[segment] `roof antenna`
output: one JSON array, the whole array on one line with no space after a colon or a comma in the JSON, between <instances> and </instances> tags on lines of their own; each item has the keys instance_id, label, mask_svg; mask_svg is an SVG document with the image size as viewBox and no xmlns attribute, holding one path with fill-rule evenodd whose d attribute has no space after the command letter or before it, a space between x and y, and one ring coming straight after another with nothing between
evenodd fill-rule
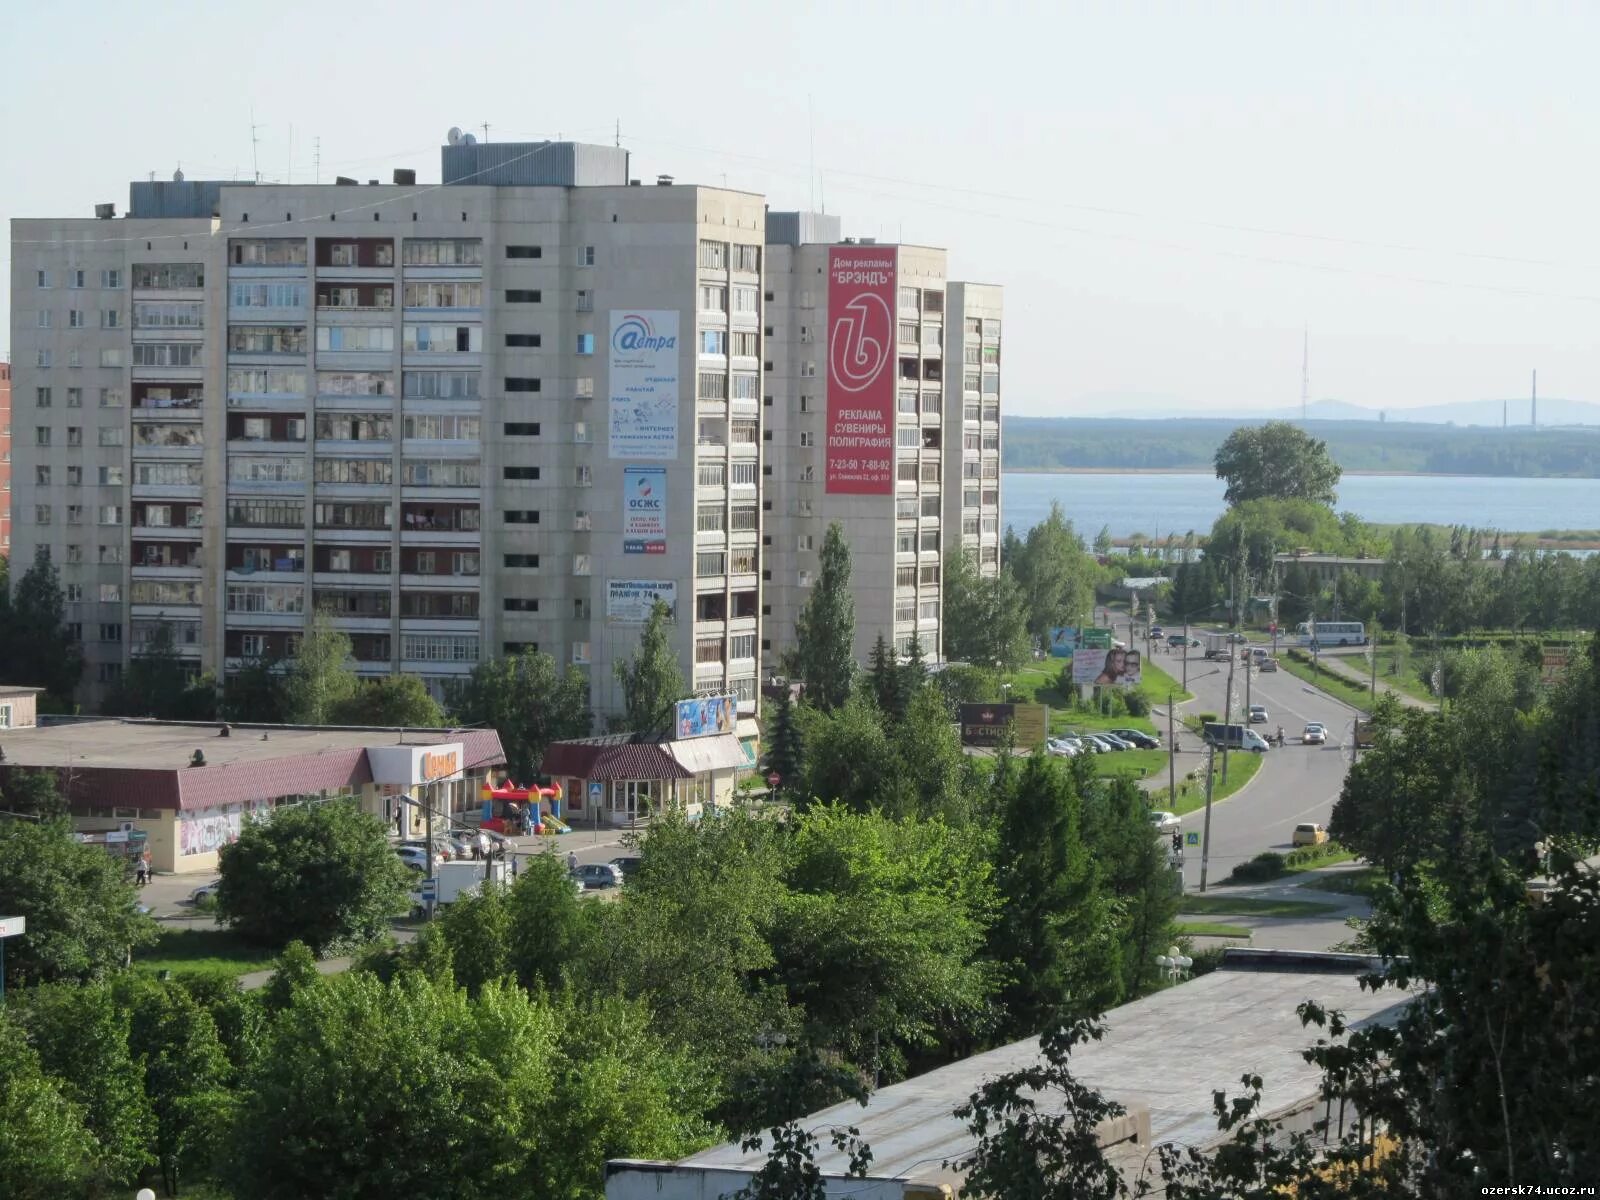
<instances>
[{"instance_id":1,"label":"roof antenna","mask_svg":"<svg viewBox=\"0 0 1600 1200\"><path fill-rule=\"evenodd\" d=\"M257 185L261 183L261 175L259 168L258 148L259 142L258 131L260 127L254 122L253 105L250 111L251 122L250 127L252 147L252 159L254 180Z\"/></svg>"},{"instance_id":2,"label":"roof antenna","mask_svg":"<svg viewBox=\"0 0 1600 1200\"><path fill-rule=\"evenodd\" d=\"M817 180L815 164L815 143L814 110L812 95L808 92L808 111L809 141L810 145L808 171L809 195L809 203L812 211L816 211L816 196Z\"/></svg>"},{"instance_id":3,"label":"roof antenna","mask_svg":"<svg viewBox=\"0 0 1600 1200\"><path fill-rule=\"evenodd\" d=\"M616 121L614 146L620 149L620 117Z\"/></svg>"},{"instance_id":4,"label":"roof antenna","mask_svg":"<svg viewBox=\"0 0 1600 1200\"><path fill-rule=\"evenodd\" d=\"M489 140L489 135L490 123L486 121L481 124L484 131L484 142L487 144Z\"/></svg>"}]
</instances>

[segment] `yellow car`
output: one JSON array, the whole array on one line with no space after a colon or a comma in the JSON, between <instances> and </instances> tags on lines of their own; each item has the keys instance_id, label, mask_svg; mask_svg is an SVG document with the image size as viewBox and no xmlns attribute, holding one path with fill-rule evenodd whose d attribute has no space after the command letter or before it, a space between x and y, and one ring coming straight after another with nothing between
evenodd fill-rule
<instances>
[{"instance_id":1,"label":"yellow car","mask_svg":"<svg viewBox=\"0 0 1600 1200\"><path fill-rule=\"evenodd\" d=\"M1303 823L1296 826L1292 835L1292 844L1296 846L1310 846L1325 843L1329 840L1329 835L1325 827L1319 824L1309 823Z\"/></svg>"}]
</instances>

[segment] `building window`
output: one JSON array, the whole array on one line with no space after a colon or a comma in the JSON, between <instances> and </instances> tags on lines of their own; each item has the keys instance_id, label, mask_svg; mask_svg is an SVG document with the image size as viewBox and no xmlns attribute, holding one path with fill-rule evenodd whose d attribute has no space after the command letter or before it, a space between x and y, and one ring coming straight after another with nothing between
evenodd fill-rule
<instances>
[{"instance_id":1,"label":"building window","mask_svg":"<svg viewBox=\"0 0 1600 1200\"><path fill-rule=\"evenodd\" d=\"M595 335L591 333L581 333L576 336L576 347L575 352L579 355L593 355L595 348Z\"/></svg>"},{"instance_id":2,"label":"building window","mask_svg":"<svg viewBox=\"0 0 1600 1200\"><path fill-rule=\"evenodd\" d=\"M722 286L702 285L699 288L699 307L701 312L725 314L727 310L728 289Z\"/></svg>"},{"instance_id":3,"label":"building window","mask_svg":"<svg viewBox=\"0 0 1600 1200\"><path fill-rule=\"evenodd\" d=\"M589 245L578 248L577 263L580 267L594 267L596 262L596 246Z\"/></svg>"},{"instance_id":4,"label":"building window","mask_svg":"<svg viewBox=\"0 0 1600 1200\"><path fill-rule=\"evenodd\" d=\"M104 603L120 603L122 596L120 583L101 583L99 587L99 602ZM198 584L194 584L194 589L198 593Z\"/></svg>"},{"instance_id":5,"label":"building window","mask_svg":"<svg viewBox=\"0 0 1600 1200\"><path fill-rule=\"evenodd\" d=\"M727 266L727 256L728 244L722 242L703 240L699 243L700 249L699 265L703 268L713 270L725 270Z\"/></svg>"},{"instance_id":6,"label":"building window","mask_svg":"<svg viewBox=\"0 0 1600 1200\"><path fill-rule=\"evenodd\" d=\"M733 311L740 313L758 313L760 296L758 288L747 286L736 286L732 289Z\"/></svg>"},{"instance_id":7,"label":"building window","mask_svg":"<svg viewBox=\"0 0 1600 1200\"><path fill-rule=\"evenodd\" d=\"M540 524L540 513L536 510L507 510L503 513L505 524Z\"/></svg>"},{"instance_id":8,"label":"building window","mask_svg":"<svg viewBox=\"0 0 1600 1200\"><path fill-rule=\"evenodd\" d=\"M52 351L48 349L40 349L36 350L35 359L36 367L40 369L48 369L52 367L53 363Z\"/></svg>"},{"instance_id":9,"label":"building window","mask_svg":"<svg viewBox=\"0 0 1600 1200\"><path fill-rule=\"evenodd\" d=\"M725 508L719 504L699 505L697 509L697 532L721 532L726 528L725 521Z\"/></svg>"},{"instance_id":10,"label":"building window","mask_svg":"<svg viewBox=\"0 0 1600 1200\"><path fill-rule=\"evenodd\" d=\"M542 259L542 247L535 245L507 245L506 250L506 258L511 259Z\"/></svg>"},{"instance_id":11,"label":"building window","mask_svg":"<svg viewBox=\"0 0 1600 1200\"><path fill-rule=\"evenodd\" d=\"M404 244L403 263L408 266L482 266L482 239L448 239L407 239Z\"/></svg>"},{"instance_id":12,"label":"building window","mask_svg":"<svg viewBox=\"0 0 1600 1200\"><path fill-rule=\"evenodd\" d=\"M511 481L537 481L540 477L540 468L535 466L505 466L503 470L503 479Z\"/></svg>"},{"instance_id":13,"label":"building window","mask_svg":"<svg viewBox=\"0 0 1600 1200\"><path fill-rule=\"evenodd\" d=\"M910 287L900 287L898 291L899 308L903 309L918 310L920 306L918 289Z\"/></svg>"},{"instance_id":14,"label":"building window","mask_svg":"<svg viewBox=\"0 0 1600 1200\"><path fill-rule=\"evenodd\" d=\"M518 289L508 289L505 294L506 302L512 304L533 304L542 302L542 294L540 290Z\"/></svg>"},{"instance_id":15,"label":"building window","mask_svg":"<svg viewBox=\"0 0 1600 1200\"><path fill-rule=\"evenodd\" d=\"M537 378L523 377L507 377L504 382L504 390L509 393L532 393L541 391L541 380Z\"/></svg>"},{"instance_id":16,"label":"building window","mask_svg":"<svg viewBox=\"0 0 1600 1200\"><path fill-rule=\"evenodd\" d=\"M503 601L503 611L512 612L534 613L538 611L539 601L535 598L527 598L505 597Z\"/></svg>"},{"instance_id":17,"label":"building window","mask_svg":"<svg viewBox=\"0 0 1600 1200\"><path fill-rule=\"evenodd\" d=\"M727 332L722 330L703 330L701 334L701 353L706 355L725 356L727 349Z\"/></svg>"},{"instance_id":18,"label":"building window","mask_svg":"<svg viewBox=\"0 0 1600 1200\"><path fill-rule=\"evenodd\" d=\"M702 400L723 400L727 398L727 376L721 373L705 372L700 372L697 377L697 397Z\"/></svg>"},{"instance_id":19,"label":"building window","mask_svg":"<svg viewBox=\"0 0 1600 1200\"><path fill-rule=\"evenodd\" d=\"M512 437L536 437L540 435L540 423L534 422L506 422L503 426L505 436Z\"/></svg>"},{"instance_id":20,"label":"building window","mask_svg":"<svg viewBox=\"0 0 1600 1200\"><path fill-rule=\"evenodd\" d=\"M506 333L505 338L505 345L509 348L538 348L541 344L541 335L532 333Z\"/></svg>"},{"instance_id":21,"label":"building window","mask_svg":"<svg viewBox=\"0 0 1600 1200\"><path fill-rule=\"evenodd\" d=\"M503 556L503 566L508 569L537 569L540 564L539 554L514 554L508 553Z\"/></svg>"},{"instance_id":22,"label":"building window","mask_svg":"<svg viewBox=\"0 0 1600 1200\"><path fill-rule=\"evenodd\" d=\"M579 312L592 312L594 308L594 295L592 290L581 289L576 292L575 309Z\"/></svg>"}]
</instances>

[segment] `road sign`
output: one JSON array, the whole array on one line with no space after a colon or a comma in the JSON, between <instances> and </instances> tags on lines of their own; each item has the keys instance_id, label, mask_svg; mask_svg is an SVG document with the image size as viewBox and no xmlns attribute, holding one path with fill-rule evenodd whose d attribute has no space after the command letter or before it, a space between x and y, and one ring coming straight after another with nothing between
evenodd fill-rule
<instances>
[{"instance_id":1,"label":"road sign","mask_svg":"<svg viewBox=\"0 0 1600 1200\"><path fill-rule=\"evenodd\" d=\"M26 930L26 918L22 915L12 917L0 917L0 939L23 935Z\"/></svg>"},{"instance_id":2,"label":"road sign","mask_svg":"<svg viewBox=\"0 0 1600 1200\"><path fill-rule=\"evenodd\" d=\"M588 786L588 796L591 801L597 804L602 801L604 792L604 784L601 782L590 782Z\"/></svg>"},{"instance_id":3,"label":"road sign","mask_svg":"<svg viewBox=\"0 0 1600 1200\"><path fill-rule=\"evenodd\" d=\"M419 891L421 898L425 903L437 901L437 882L436 878L429 877L422 881Z\"/></svg>"},{"instance_id":4,"label":"road sign","mask_svg":"<svg viewBox=\"0 0 1600 1200\"><path fill-rule=\"evenodd\" d=\"M1198 831L1190 831L1185 833L1185 844L1188 846L1200 846L1201 836Z\"/></svg>"}]
</instances>

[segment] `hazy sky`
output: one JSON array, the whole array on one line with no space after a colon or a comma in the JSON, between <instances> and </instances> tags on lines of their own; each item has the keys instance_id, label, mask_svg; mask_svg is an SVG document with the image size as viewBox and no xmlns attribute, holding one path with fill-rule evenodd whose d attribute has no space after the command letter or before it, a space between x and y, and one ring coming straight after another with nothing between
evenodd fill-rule
<instances>
[{"instance_id":1,"label":"hazy sky","mask_svg":"<svg viewBox=\"0 0 1600 1200\"><path fill-rule=\"evenodd\" d=\"M1009 412L1072 415L1135 407L1271 407L1299 402L1302 324L1311 326L1312 395L1385 408L1525 394L1534 367L1544 395L1600 400L1600 165L1599 6L1591 4L897 4L525 3L455 0L451 3L76 3L7 6L0 111L9 154L0 174L0 216L89 215L96 200L127 204L127 181L181 166L190 178L250 176L252 107L263 177L311 182L314 140L320 137L321 173L387 179L396 165L437 181L441 135L453 124L497 140L553 136L610 141L618 120L636 175L764 191L773 207L805 207L815 191L853 234L949 246L953 275L1006 285L1005 395Z\"/></svg>"}]
</instances>

